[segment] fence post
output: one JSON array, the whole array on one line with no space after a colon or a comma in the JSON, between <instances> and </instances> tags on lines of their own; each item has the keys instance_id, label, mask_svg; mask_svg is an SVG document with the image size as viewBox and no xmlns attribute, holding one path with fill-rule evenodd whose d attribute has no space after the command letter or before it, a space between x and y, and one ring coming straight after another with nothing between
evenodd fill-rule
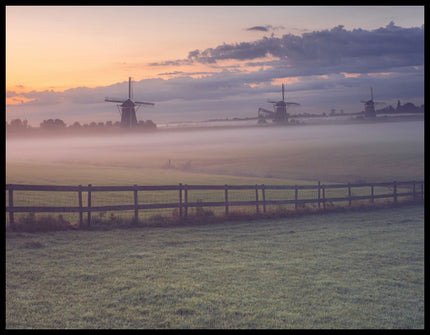
<instances>
[{"instance_id":1,"label":"fence post","mask_svg":"<svg viewBox=\"0 0 430 335\"><path fill-rule=\"evenodd\" d=\"M9 212L10 226L13 231L15 229L14 214L13 193L13 189L12 185L9 185L8 196L9 194Z\"/></svg>"},{"instance_id":2,"label":"fence post","mask_svg":"<svg viewBox=\"0 0 430 335\"><path fill-rule=\"evenodd\" d=\"M87 225L90 226L91 222L91 186L93 185L89 184L88 185L88 205L87 203L88 207L88 214L87 212L88 220Z\"/></svg>"},{"instance_id":3,"label":"fence post","mask_svg":"<svg viewBox=\"0 0 430 335\"><path fill-rule=\"evenodd\" d=\"M259 206L258 202L259 202L258 190L258 186L256 183L255 187L256 203L256 211L258 215L259 213Z\"/></svg>"},{"instance_id":4,"label":"fence post","mask_svg":"<svg viewBox=\"0 0 430 335\"><path fill-rule=\"evenodd\" d=\"M266 211L266 205L265 190L265 186L266 185L262 184L262 190L263 206L263 212L265 215Z\"/></svg>"},{"instance_id":5,"label":"fence post","mask_svg":"<svg viewBox=\"0 0 430 335\"><path fill-rule=\"evenodd\" d=\"M135 183L134 188L134 199L135 215L135 224L138 225L138 219L139 215L138 210L138 193L137 186Z\"/></svg>"},{"instance_id":6,"label":"fence post","mask_svg":"<svg viewBox=\"0 0 430 335\"><path fill-rule=\"evenodd\" d=\"M79 212L79 225L82 226L83 226L83 216L82 199L82 185L79 185L78 188L78 194Z\"/></svg>"},{"instance_id":7,"label":"fence post","mask_svg":"<svg viewBox=\"0 0 430 335\"><path fill-rule=\"evenodd\" d=\"M348 193L349 203L349 207L351 207L351 202L352 204L351 197L351 187L349 182L348 184Z\"/></svg>"},{"instance_id":8,"label":"fence post","mask_svg":"<svg viewBox=\"0 0 430 335\"><path fill-rule=\"evenodd\" d=\"M182 183L179 183L179 215L181 219L182 217L183 206L182 201Z\"/></svg>"},{"instance_id":9,"label":"fence post","mask_svg":"<svg viewBox=\"0 0 430 335\"><path fill-rule=\"evenodd\" d=\"M393 183L393 197L394 203L397 203L397 184L395 180Z\"/></svg>"},{"instance_id":10,"label":"fence post","mask_svg":"<svg viewBox=\"0 0 430 335\"><path fill-rule=\"evenodd\" d=\"M318 209L320 209L321 193L321 184L319 180L318 182Z\"/></svg>"},{"instance_id":11,"label":"fence post","mask_svg":"<svg viewBox=\"0 0 430 335\"><path fill-rule=\"evenodd\" d=\"M228 198L228 186L229 185L225 184L225 215L228 215L229 213Z\"/></svg>"},{"instance_id":12,"label":"fence post","mask_svg":"<svg viewBox=\"0 0 430 335\"><path fill-rule=\"evenodd\" d=\"M298 206L298 187L299 186L295 185L295 210L297 210Z\"/></svg>"},{"instance_id":13,"label":"fence post","mask_svg":"<svg viewBox=\"0 0 430 335\"><path fill-rule=\"evenodd\" d=\"M189 185L185 184L184 189L184 200L185 208L184 217L187 218L188 214L188 186Z\"/></svg>"},{"instance_id":14,"label":"fence post","mask_svg":"<svg viewBox=\"0 0 430 335\"><path fill-rule=\"evenodd\" d=\"M325 211L326 207L325 194L325 186L323 183L322 188L323 204L323 208Z\"/></svg>"}]
</instances>

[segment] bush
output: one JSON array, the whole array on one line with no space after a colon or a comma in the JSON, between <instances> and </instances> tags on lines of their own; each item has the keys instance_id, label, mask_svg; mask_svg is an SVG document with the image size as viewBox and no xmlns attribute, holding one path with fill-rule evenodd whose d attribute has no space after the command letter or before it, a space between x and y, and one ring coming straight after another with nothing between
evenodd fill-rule
<instances>
[{"instance_id":1,"label":"bush","mask_svg":"<svg viewBox=\"0 0 430 335\"><path fill-rule=\"evenodd\" d=\"M62 215L58 215L58 219L52 216L42 216L37 219L35 213L30 213L24 217L19 219L15 226L15 231L24 232L31 232L52 231L73 229L77 228L69 222L65 220Z\"/></svg>"},{"instance_id":2,"label":"bush","mask_svg":"<svg viewBox=\"0 0 430 335\"><path fill-rule=\"evenodd\" d=\"M214 216L214 212L211 210L204 209L203 207L195 207L195 216L199 217L203 217ZM202 200L198 198L197 203L202 203Z\"/></svg>"}]
</instances>

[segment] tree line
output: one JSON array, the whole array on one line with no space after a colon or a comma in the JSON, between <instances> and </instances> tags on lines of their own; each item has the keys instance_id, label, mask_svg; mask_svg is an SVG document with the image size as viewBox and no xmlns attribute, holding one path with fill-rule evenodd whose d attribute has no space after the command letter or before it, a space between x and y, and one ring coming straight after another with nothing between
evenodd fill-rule
<instances>
[{"instance_id":1,"label":"tree line","mask_svg":"<svg viewBox=\"0 0 430 335\"><path fill-rule=\"evenodd\" d=\"M395 113L424 113L424 104L420 106L416 106L416 105L410 102L408 102L402 105L400 101L401 100L398 100L396 108L390 105L381 109L376 110L376 113L388 113L386 114Z\"/></svg>"},{"instance_id":2,"label":"tree line","mask_svg":"<svg viewBox=\"0 0 430 335\"><path fill-rule=\"evenodd\" d=\"M121 126L119 121L115 122L110 121L102 122L93 122L81 124L81 123L76 121L72 124L68 125L61 119L52 119L44 120L40 123L39 127L33 127L29 125L27 120L22 120L18 118L12 120L9 122L6 121L6 131L19 132L35 130L79 130L89 129L94 130L105 130L109 129L120 128ZM137 124L136 128L147 129L156 129L156 124L151 120L145 120L147 121L140 120Z\"/></svg>"}]
</instances>

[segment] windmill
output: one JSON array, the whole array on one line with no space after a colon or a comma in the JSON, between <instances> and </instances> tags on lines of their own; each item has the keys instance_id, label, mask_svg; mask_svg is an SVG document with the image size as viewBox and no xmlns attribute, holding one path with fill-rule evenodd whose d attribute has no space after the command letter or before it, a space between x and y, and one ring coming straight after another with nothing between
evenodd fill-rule
<instances>
[{"instance_id":1,"label":"windmill","mask_svg":"<svg viewBox=\"0 0 430 335\"><path fill-rule=\"evenodd\" d=\"M284 123L288 122L288 117L287 110L289 106L294 105L300 105L295 102L285 102L284 85L282 83L282 100L280 101L268 100L268 102L273 104L274 110L273 112L263 108L259 108L258 113L259 123L265 123L267 119L271 119L276 123Z\"/></svg>"},{"instance_id":2,"label":"windmill","mask_svg":"<svg viewBox=\"0 0 430 335\"><path fill-rule=\"evenodd\" d=\"M365 107L364 113L363 111L365 117L376 117L375 106L377 104L386 104L383 102L374 102L373 97L373 89L371 86L371 99L367 101L362 101L360 102L364 103L364 109Z\"/></svg>"},{"instance_id":3,"label":"windmill","mask_svg":"<svg viewBox=\"0 0 430 335\"><path fill-rule=\"evenodd\" d=\"M113 102L118 104L117 106L119 111L121 115L121 127L132 128L137 126L137 121L136 112L142 105L149 106L154 106L154 103L137 101L133 101L132 83L132 79L133 78L129 77L129 92L128 99L119 99L106 97L105 100L107 102Z\"/></svg>"}]
</instances>

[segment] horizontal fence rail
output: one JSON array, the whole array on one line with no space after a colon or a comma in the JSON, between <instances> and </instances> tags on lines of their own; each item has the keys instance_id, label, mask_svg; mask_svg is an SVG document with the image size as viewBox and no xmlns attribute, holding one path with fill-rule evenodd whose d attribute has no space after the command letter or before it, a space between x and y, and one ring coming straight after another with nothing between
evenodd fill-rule
<instances>
[{"instance_id":1,"label":"horizontal fence rail","mask_svg":"<svg viewBox=\"0 0 430 335\"><path fill-rule=\"evenodd\" d=\"M179 217L187 217L189 208L216 207L224 207L227 215L231 206L255 206L256 212L260 214L260 208L265 214L267 206L276 205L294 205L295 209L306 204L314 204L323 209L335 202L348 202L348 206L352 206L352 201L363 200L369 200L373 202L377 199L392 198L395 204L399 197L408 197L414 200L424 200L424 181L395 182L370 183L326 184L304 185L189 185L184 184L159 186L95 186L91 185L65 186L37 185L6 184L7 203L6 210L9 214L9 219L12 230L15 223L14 213L22 213L26 212L35 213L51 212L56 213L79 213L79 221L82 226L84 213L87 213L87 225L91 224L91 213L96 212L119 211L134 211L134 218L137 223L139 216L139 211L154 209L179 209ZM76 193L74 197L77 201L75 206L22 206L17 204L16 195L23 192L48 192L56 198L55 192L69 192ZM132 196L129 204L102 205L93 205L93 200L95 192L130 192ZM175 191L174 200L158 204L145 196L149 193L153 194L162 191ZM235 191L243 192L248 191L247 200L232 199ZM271 192L291 191L287 193L283 193L278 200ZM199 198L195 200L190 196L198 193ZM219 191L215 201L215 191ZM82 199L86 199L86 205Z\"/></svg>"}]
</instances>

